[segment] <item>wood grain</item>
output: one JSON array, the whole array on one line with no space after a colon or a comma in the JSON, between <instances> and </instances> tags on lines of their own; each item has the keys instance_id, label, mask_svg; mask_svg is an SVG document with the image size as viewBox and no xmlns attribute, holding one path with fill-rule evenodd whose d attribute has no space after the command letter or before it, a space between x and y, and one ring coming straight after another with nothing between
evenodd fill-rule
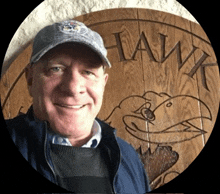
<instances>
[{"instance_id":1,"label":"wood grain","mask_svg":"<svg viewBox=\"0 0 220 194\"><path fill-rule=\"evenodd\" d=\"M0 83L0 87L1 101L3 113L5 119L12 118L13 118L18 115L19 111L23 112L25 113L28 109L32 103L32 99L29 95L26 82L24 71L25 68L29 62L32 50L32 45L29 45L12 63L2 78Z\"/></svg>"},{"instance_id":2,"label":"wood grain","mask_svg":"<svg viewBox=\"0 0 220 194\"><path fill-rule=\"evenodd\" d=\"M179 71L177 60L177 50L170 54L170 56L162 63L162 52L166 57L179 41L181 44L181 56L184 60L191 50L192 39L192 35L169 25L176 24L180 24L182 28L189 31L189 21L182 20L182 18L173 17L172 15L164 14L154 14L141 10L139 13L141 19L145 19L151 17L151 20L161 22L159 23L150 24L147 22L140 22L141 30L148 36L149 42L156 56L158 62L151 62L145 52L142 53L146 84L149 79L151 82L145 86L145 91L154 91L158 93L163 92L171 96L182 95L169 101L172 105L168 107L166 106L161 107L157 115L154 124L158 127L149 126L149 130L159 130L167 128L182 121L187 120L195 115L200 115L198 104L193 103L192 99L185 96L183 95L193 96L198 96L198 93L196 92L197 84L188 78L183 72L189 71L193 65L193 61L192 57L187 61L183 67ZM201 142L197 139L190 141L183 141L191 137L192 134L186 132L182 132L184 126L180 124L173 127L165 133L161 133L150 136L151 140L159 142L162 138L164 142L184 142L172 145L172 149L180 155L176 165L169 169L170 173L172 171L176 173L176 175L186 169L199 153L202 148ZM166 95L161 96L156 100L151 100L155 103L151 105L154 107L162 101L168 98ZM161 48L161 44L160 33L164 37L166 36L164 48ZM189 154L190 147L195 147ZM169 182L168 177L166 177L166 182ZM187 154L187 162L185 157ZM151 151L155 150L155 148Z\"/></svg>"},{"instance_id":3,"label":"wood grain","mask_svg":"<svg viewBox=\"0 0 220 194\"><path fill-rule=\"evenodd\" d=\"M104 96L103 105L98 117L117 129L117 135L131 144L139 153L149 177L152 189L157 188L167 183L184 171L199 154L205 145L213 129L217 116L219 104L219 71L215 54L209 40L200 25L174 15L158 11L143 9L110 9L81 16L76 19L83 22L102 36L108 52L108 57L112 65L111 69L107 70L109 77ZM5 119L14 117L20 112L26 112L32 101L28 93L23 71L29 60L31 52L31 44L12 64L0 82L2 108Z\"/></svg>"},{"instance_id":4,"label":"wood grain","mask_svg":"<svg viewBox=\"0 0 220 194\"><path fill-rule=\"evenodd\" d=\"M211 44L207 44L206 45L204 41L200 41L197 37L193 37L193 44L203 49L198 52L194 54L194 58L195 62L199 60L199 59L204 53L204 52L208 54L209 55L200 67L200 68L196 73L196 78L195 76L192 78L196 79L197 77L199 98L211 109L212 115L212 120L201 120L201 124L203 128L207 130L207 133L202 136L204 145L207 141L211 133L216 121L219 108L219 98L220 94L219 85L220 85L219 78L219 71L216 57L213 49ZM208 41L209 41L208 37L207 36L204 32L201 26L191 23L191 27L194 32ZM202 106L200 105L201 116L205 116L207 114L207 110ZM203 86L206 85L206 87Z\"/></svg>"}]
</instances>

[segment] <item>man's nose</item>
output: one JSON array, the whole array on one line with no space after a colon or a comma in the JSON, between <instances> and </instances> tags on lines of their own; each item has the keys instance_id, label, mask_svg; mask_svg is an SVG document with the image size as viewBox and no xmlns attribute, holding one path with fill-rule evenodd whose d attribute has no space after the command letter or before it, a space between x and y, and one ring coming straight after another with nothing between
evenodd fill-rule
<instances>
[{"instance_id":1,"label":"man's nose","mask_svg":"<svg viewBox=\"0 0 220 194\"><path fill-rule=\"evenodd\" d=\"M79 72L73 71L75 72L68 72L68 74L63 77L62 83L60 87L61 91L67 95L71 96L75 96L81 94L83 94L85 91L85 81Z\"/></svg>"}]
</instances>

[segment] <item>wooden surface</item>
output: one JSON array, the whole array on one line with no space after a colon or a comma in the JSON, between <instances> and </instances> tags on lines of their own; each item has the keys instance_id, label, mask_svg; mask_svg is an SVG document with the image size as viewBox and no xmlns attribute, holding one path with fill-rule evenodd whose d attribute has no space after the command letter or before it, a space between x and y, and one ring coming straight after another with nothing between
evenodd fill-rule
<instances>
[{"instance_id":1,"label":"wooden surface","mask_svg":"<svg viewBox=\"0 0 220 194\"><path fill-rule=\"evenodd\" d=\"M144 9L117 9L97 12L75 18L83 22L92 29L100 33L104 40L108 53L108 57L113 67L108 70L109 78L106 89L102 108L98 117L117 129L117 135L133 145L141 157L150 180L152 189L157 188L170 181L186 169L199 154L209 138L215 123L219 106L219 71L216 58L210 42L202 28L197 24L177 16L162 12ZM7 72L2 78L0 87L1 91L1 102L5 118L13 118L21 112L26 112L33 101L28 94L23 70L29 61L31 50L31 44L11 65Z\"/></svg>"}]
</instances>

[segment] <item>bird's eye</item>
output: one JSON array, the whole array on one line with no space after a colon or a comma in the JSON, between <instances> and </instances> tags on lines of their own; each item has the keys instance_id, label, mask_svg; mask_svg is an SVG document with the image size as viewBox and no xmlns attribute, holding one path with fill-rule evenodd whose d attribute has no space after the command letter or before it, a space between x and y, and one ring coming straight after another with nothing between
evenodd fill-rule
<instances>
[{"instance_id":1,"label":"bird's eye","mask_svg":"<svg viewBox=\"0 0 220 194\"><path fill-rule=\"evenodd\" d=\"M153 120L155 117L154 113L148 108L146 108L142 110L143 114L142 115L146 118L150 120Z\"/></svg>"}]
</instances>

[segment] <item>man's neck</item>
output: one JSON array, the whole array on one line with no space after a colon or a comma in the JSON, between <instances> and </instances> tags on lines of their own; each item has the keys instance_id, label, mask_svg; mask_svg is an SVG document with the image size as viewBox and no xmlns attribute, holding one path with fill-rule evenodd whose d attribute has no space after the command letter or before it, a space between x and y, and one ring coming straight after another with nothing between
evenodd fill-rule
<instances>
[{"instance_id":1,"label":"man's neck","mask_svg":"<svg viewBox=\"0 0 220 194\"><path fill-rule=\"evenodd\" d=\"M91 130L90 134L82 137L77 138L69 137L68 138L68 139L72 146L76 147L80 147L87 143L91 138L92 138L93 134Z\"/></svg>"},{"instance_id":2,"label":"man's neck","mask_svg":"<svg viewBox=\"0 0 220 194\"><path fill-rule=\"evenodd\" d=\"M47 132L53 136L52 139L52 143L54 144L58 144L66 146L82 147L87 148L91 148L89 147L95 148L98 146L101 140L102 136L102 132L100 124L95 120L91 128L90 126L90 130L87 130L88 133L84 133L86 132L85 130L83 134L77 136L74 134L75 136L64 136L61 134L57 133L50 128L48 128L49 131Z\"/></svg>"}]
</instances>

